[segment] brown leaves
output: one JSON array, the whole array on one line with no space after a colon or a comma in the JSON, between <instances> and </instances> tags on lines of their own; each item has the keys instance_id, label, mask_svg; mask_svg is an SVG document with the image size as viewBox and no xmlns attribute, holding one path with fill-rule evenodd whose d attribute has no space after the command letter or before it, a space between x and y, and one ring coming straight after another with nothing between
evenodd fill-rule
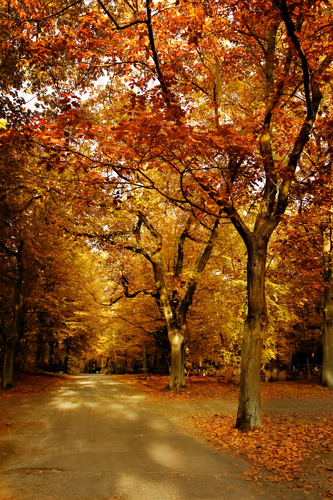
<instances>
[{"instance_id":1,"label":"brown leaves","mask_svg":"<svg viewBox=\"0 0 333 500\"><path fill-rule=\"evenodd\" d=\"M295 489L302 488L305 494L313 489L321 489L321 482L328 476L332 468L327 461L333 451L332 441L333 421L333 414L312 414L301 415L284 415L264 416L261 430L245 433L235 429L235 418L231 416L221 416L193 417L196 426L207 439L220 446L222 450L244 455L252 461L252 472L247 473L250 479L277 482L286 481L292 483L290 487Z\"/></svg>"},{"instance_id":2,"label":"brown leaves","mask_svg":"<svg viewBox=\"0 0 333 500\"><path fill-rule=\"evenodd\" d=\"M185 399L189 400L210 399L238 399L238 385L222 381L214 377L206 377L196 376L187 378L186 383L186 387L179 393L174 393L167 390L168 380L167 376L154 375L151 379L141 380L132 375L121 376L121 380L136 386L148 394L159 399ZM266 400L273 399L290 399L301 398L308 399L321 397L328 398L332 398L333 394L328 390L315 383L296 382L288 381L289 382L262 383L261 387L262 393L262 399Z\"/></svg>"},{"instance_id":3,"label":"brown leaves","mask_svg":"<svg viewBox=\"0 0 333 500\"><path fill-rule=\"evenodd\" d=\"M226 451L247 457L251 462L252 471L246 473L247 480L254 480L260 485L263 481L278 482L285 482L293 489L302 489L303 494L312 498L324 495L326 499L333 496L333 489L329 490L329 481L333 480L331 459L333 455L332 437L333 433L333 414L329 412L319 413L315 411L310 413L275 414L271 416L264 415L262 421L262 429L247 433L235 429L236 415L204 415L196 413L192 418L197 431L202 435L218 450ZM238 389L234 384L218 383L216 378L194 377L188 379L188 385L179 395L166 390L168 377L154 376L150 379L140 380L132 376L125 376L120 379L135 386L154 398L172 400L237 399ZM296 382L279 382L275 383L262 383L263 400L275 399L277 407L279 399L289 399L292 409L292 401L298 398L310 400L316 398L327 398L327 403L333 396L331 392L315 384Z\"/></svg>"},{"instance_id":4,"label":"brown leaves","mask_svg":"<svg viewBox=\"0 0 333 500\"><path fill-rule=\"evenodd\" d=\"M4 398L19 397L30 397L40 395L53 389L64 383L66 379L66 377L56 375L52 373L43 373L36 375L20 374L18 382L14 386L10 391L0 391L0 399Z\"/></svg>"},{"instance_id":5,"label":"brown leaves","mask_svg":"<svg viewBox=\"0 0 333 500\"><path fill-rule=\"evenodd\" d=\"M165 376L158 376L154 375L151 379L141 380L133 376L127 375L120 378L153 397L158 399L169 400L187 400L212 399L235 399L238 393L238 389L235 385L218 383L216 378L213 379L205 377L194 377L187 379L186 386L180 393L174 393L168 389L168 383L169 377Z\"/></svg>"},{"instance_id":6,"label":"brown leaves","mask_svg":"<svg viewBox=\"0 0 333 500\"><path fill-rule=\"evenodd\" d=\"M271 399L296 399L303 398L301 399L324 398L332 398L333 396L332 392L314 382L296 381L288 381L286 382L268 383L264 383L261 385L262 391L262 399L266 400Z\"/></svg>"}]
</instances>

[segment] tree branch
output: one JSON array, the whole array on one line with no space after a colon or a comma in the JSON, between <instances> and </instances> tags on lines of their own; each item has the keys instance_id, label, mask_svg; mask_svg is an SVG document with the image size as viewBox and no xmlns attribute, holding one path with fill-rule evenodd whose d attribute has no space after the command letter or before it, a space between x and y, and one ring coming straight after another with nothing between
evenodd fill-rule
<instances>
[{"instance_id":1,"label":"tree branch","mask_svg":"<svg viewBox=\"0 0 333 500\"><path fill-rule=\"evenodd\" d=\"M36 18L25 19L23 22L38 22L42 20L50 19L51 18L56 17L68 10L77 4L82 2L82 0L76 0L75 2L65 7L59 11L55 13L44 17Z\"/></svg>"},{"instance_id":2,"label":"tree branch","mask_svg":"<svg viewBox=\"0 0 333 500\"><path fill-rule=\"evenodd\" d=\"M306 57L302 50L299 40L297 36L294 24L290 16L286 2L286 0L281 0L281 5L279 2L275 2L280 9L282 14L282 18L285 24L287 31L288 35L292 41L299 55L301 62L303 74L303 81L308 113L307 114L307 118L308 120L312 119L313 115L311 95L310 88L310 74L308 65Z\"/></svg>"},{"instance_id":3,"label":"tree branch","mask_svg":"<svg viewBox=\"0 0 333 500\"><path fill-rule=\"evenodd\" d=\"M170 107L170 100L168 96L168 91L165 80L160 67L158 55L156 49L151 19L151 15L150 0L146 0L147 20L148 35L151 49L156 69L157 74L162 90L165 100Z\"/></svg>"},{"instance_id":4,"label":"tree branch","mask_svg":"<svg viewBox=\"0 0 333 500\"><path fill-rule=\"evenodd\" d=\"M157 243L158 247L160 247L162 243L162 237L161 235L150 222L146 216L142 213L140 211L139 216L139 217L142 221L142 222L155 239Z\"/></svg>"},{"instance_id":5,"label":"tree branch","mask_svg":"<svg viewBox=\"0 0 333 500\"><path fill-rule=\"evenodd\" d=\"M187 289L184 297L181 302L179 310L179 315L181 322L181 324L185 324L187 312L192 303L194 294L197 286L197 281L203 272L206 266L211 254L218 235L220 219L216 217L214 224L207 241L204 249L195 267L192 277L187 286Z\"/></svg>"},{"instance_id":6,"label":"tree branch","mask_svg":"<svg viewBox=\"0 0 333 500\"><path fill-rule=\"evenodd\" d=\"M134 25L141 24L147 24L147 21L145 20L137 20L130 23L126 25L122 26L119 25L116 20L112 15L109 10L105 7L104 3L100 0L97 0L99 4L107 16L109 17L116 27L117 30L121 30L126 29Z\"/></svg>"},{"instance_id":7,"label":"tree branch","mask_svg":"<svg viewBox=\"0 0 333 500\"><path fill-rule=\"evenodd\" d=\"M178 240L177 247L177 256L175 264L175 277L179 277L182 272L183 268L184 252L184 246L186 238L189 236L189 230L191 226L191 224L193 220L193 215L191 214L187 219L185 227L180 236Z\"/></svg>"}]
</instances>

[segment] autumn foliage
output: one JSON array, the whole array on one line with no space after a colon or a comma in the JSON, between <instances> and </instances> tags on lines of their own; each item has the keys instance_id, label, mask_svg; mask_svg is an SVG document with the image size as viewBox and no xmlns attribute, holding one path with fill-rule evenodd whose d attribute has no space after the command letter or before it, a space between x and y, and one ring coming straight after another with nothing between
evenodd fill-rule
<instances>
[{"instance_id":1,"label":"autumn foliage","mask_svg":"<svg viewBox=\"0 0 333 500\"><path fill-rule=\"evenodd\" d=\"M332 7L330 0L311 0L297 3L287 0L169 2L165 0L48 2L3 0L0 5L1 91L0 147L1 281L7 296L1 307L1 326L4 388L12 386L14 366L28 354L29 365L82 369L94 358L109 371L133 370L149 362L152 368L170 371L169 386L178 391L185 385L184 363L226 372L240 370L239 406L236 426L244 431L260 428L261 370L270 364L299 371L307 364L308 373L322 365L322 383L333 388L333 331L331 179L332 81L333 42ZM324 314L323 343L321 347L321 316Z\"/></svg>"}]
</instances>

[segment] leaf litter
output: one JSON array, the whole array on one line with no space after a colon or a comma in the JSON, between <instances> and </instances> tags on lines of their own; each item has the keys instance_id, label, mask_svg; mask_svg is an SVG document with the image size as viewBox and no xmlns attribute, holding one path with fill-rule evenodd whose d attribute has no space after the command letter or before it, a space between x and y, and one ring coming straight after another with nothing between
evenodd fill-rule
<instances>
[{"instance_id":1,"label":"leaf litter","mask_svg":"<svg viewBox=\"0 0 333 500\"><path fill-rule=\"evenodd\" d=\"M273 483L284 483L294 490L301 490L305 498L333 498L333 414L330 410L330 400L333 396L331 392L315 383L294 381L290 382L262 383L262 400L285 400L327 398L327 412L296 412L284 414L263 415L261 429L246 433L235 429L235 415L204 414L197 413L191 417L197 432L220 452L230 452L247 458L251 464L251 471L245 473L246 479L256 481L259 485L267 481ZM190 379L185 390L175 393L166 389L168 377L154 376L145 380L126 375L119 378L143 391L152 399L169 400L238 399L238 386L226 382L220 383L216 379L201 377Z\"/></svg>"}]
</instances>

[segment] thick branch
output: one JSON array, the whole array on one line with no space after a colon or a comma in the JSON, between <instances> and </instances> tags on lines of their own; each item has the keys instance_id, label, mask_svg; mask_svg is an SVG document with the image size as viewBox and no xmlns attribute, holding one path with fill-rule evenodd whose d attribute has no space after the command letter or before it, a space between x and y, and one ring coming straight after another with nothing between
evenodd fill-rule
<instances>
[{"instance_id":1,"label":"thick branch","mask_svg":"<svg viewBox=\"0 0 333 500\"><path fill-rule=\"evenodd\" d=\"M218 230L220 219L216 218L208 240L204 249L196 265L191 279L188 284L186 292L179 309L179 315L182 326L185 324L187 312L192 303L193 298L197 285L197 281L203 272L209 259L215 244L218 234Z\"/></svg>"},{"instance_id":2,"label":"thick branch","mask_svg":"<svg viewBox=\"0 0 333 500\"><path fill-rule=\"evenodd\" d=\"M191 214L188 219L186 223L185 227L180 236L177 245L177 256L175 264L175 277L178 277L182 273L184 256L184 247L186 238L189 236L189 230L191 226L191 224L193 220L193 215Z\"/></svg>"},{"instance_id":3,"label":"thick branch","mask_svg":"<svg viewBox=\"0 0 333 500\"><path fill-rule=\"evenodd\" d=\"M279 215L285 212L287 204L289 191L294 174L296 170L299 159L308 140L315 121L320 102L322 98L322 94L318 84L314 81L311 86L310 71L306 56L303 51L296 33L297 31L289 13L286 0L279 1L275 0L275 3L280 10L287 30L288 35L292 41L294 46L298 53L301 63L303 75L303 82L307 109L307 113L300 132L295 142L289 158L287 169L287 175L280 186L277 206L275 211L275 215ZM298 24L301 25L301 19Z\"/></svg>"},{"instance_id":4,"label":"thick branch","mask_svg":"<svg viewBox=\"0 0 333 500\"><path fill-rule=\"evenodd\" d=\"M124 249L129 250L134 253L136 253L143 256L144 257L150 262L152 262L152 258L151 257L147 251L141 247L134 245L120 245L108 240L110 244L120 247Z\"/></svg>"},{"instance_id":5,"label":"thick branch","mask_svg":"<svg viewBox=\"0 0 333 500\"><path fill-rule=\"evenodd\" d=\"M141 231L142 221L139 216L139 218L138 221L133 231L133 233L137 242L138 243L139 243L141 236Z\"/></svg>"},{"instance_id":6,"label":"thick branch","mask_svg":"<svg viewBox=\"0 0 333 500\"><path fill-rule=\"evenodd\" d=\"M263 160L263 164L266 176L265 189L265 200L261 210L267 215L270 215L273 209L277 190L277 176L275 170L271 137L271 125L272 113L278 102L282 93L282 88L276 92L272 99L272 89L274 85L274 71L275 61L276 35L278 27L278 23L272 27L269 35L267 44L266 57L265 77L266 81L266 111L264 125L261 133L259 142L261 155Z\"/></svg>"},{"instance_id":7,"label":"thick branch","mask_svg":"<svg viewBox=\"0 0 333 500\"><path fill-rule=\"evenodd\" d=\"M151 19L151 13L150 0L146 0L147 19L148 35L151 49L156 69L157 74L162 90L165 100L169 106L171 104L168 95L168 91L164 77L161 70L158 55L156 49L153 31Z\"/></svg>"},{"instance_id":8,"label":"thick branch","mask_svg":"<svg viewBox=\"0 0 333 500\"><path fill-rule=\"evenodd\" d=\"M139 212L139 217L142 221L142 222L155 239L157 243L158 247L160 247L162 243L162 237L161 235L150 222L146 216L144 214L140 213Z\"/></svg>"},{"instance_id":9,"label":"thick branch","mask_svg":"<svg viewBox=\"0 0 333 500\"><path fill-rule=\"evenodd\" d=\"M298 161L309 138L311 130L312 130L320 102L322 98L322 94L318 86L313 86L313 98L311 101L311 118L309 119L307 115L300 132L296 140L288 162L288 177L284 179L280 187L277 207L275 213L280 214L284 213L286 206L291 183L297 166Z\"/></svg>"},{"instance_id":10,"label":"thick branch","mask_svg":"<svg viewBox=\"0 0 333 500\"><path fill-rule=\"evenodd\" d=\"M239 214L230 201L226 198L221 199L216 192L212 190L211 186L207 185L202 182L192 173L194 178L203 191L207 193L210 198L221 208L228 218L234 225L246 245L249 240L250 236L250 231L246 225L243 221ZM221 215L214 214L216 218L216 215L219 219ZM202 210L199 206L198 208Z\"/></svg>"},{"instance_id":11,"label":"thick branch","mask_svg":"<svg viewBox=\"0 0 333 500\"><path fill-rule=\"evenodd\" d=\"M119 280L124 290L124 297L129 298L134 298L138 295L142 293L142 294L151 296L154 298L158 297L158 294L155 292L145 290L145 289L136 291L131 293L129 291L129 282L126 277L126 276L123 275Z\"/></svg>"},{"instance_id":12,"label":"thick branch","mask_svg":"<svg viewBox=\"0 0 333 500\"><path fill-rule=\"evenodd\" d=\"M294 24L290 16L286 2L286 0L281 0L280 9L281 9L282 17L286 27L288 35L292 41L299 55L301 62L303 74L303 79L305 95L307 106L308 113L307 114L307 121L313 118L312 102L311 98L310 85L310 74L308 65L306 57L302 50L300 43L297 36Z\"/></svg>"},{"instance_id":13,"label":"thick branch","mask_svg":"<svg viewBox=\"0 0 333 500\"><path fill-rule=\"evenodd\" d=\"M149 262L152 262L152 258L146 250L138 245L132 244L124 244L120 242L113 239L119 235L124 236L128 235L128 232L117 231L113 233L105 234L98 234L83 232L78 232L74 233L69 231L65 228L63 228L67 233L73 236L78 237L83 237L95 240L101 240L113 246L127 250L128 250L141 255L145 257Z\"/></svg>"},{"instance_id":14,"label":"thick branch","mask_svg":"<svg viewBox=\"0 0 333 500\"><path fill-rule=\"evenodd\" d=\"M119 280L124 290L124 295L120 295L120 296L113 300L110 300L110 303L106 304L101 304L101 305L110 307L117 303L120 299L127 298L132 299L136 297L140 294L142 294L147 295L153 297L155 300L160 298L157 292L154 292L143 289L144 290L138 290L134 292L129 293L129 283L126 277L126 276L123 275Z\"/></svg>"}]
</instances>

